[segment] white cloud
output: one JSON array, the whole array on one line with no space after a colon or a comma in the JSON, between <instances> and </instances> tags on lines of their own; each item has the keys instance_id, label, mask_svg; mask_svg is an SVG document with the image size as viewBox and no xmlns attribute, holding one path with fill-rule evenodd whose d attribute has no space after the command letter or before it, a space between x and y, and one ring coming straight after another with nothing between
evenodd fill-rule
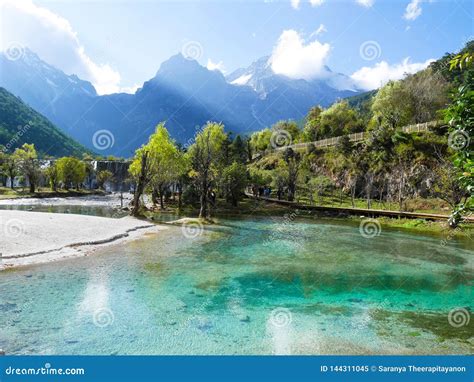
<instances>
[{"instance_id":1,"label":"white cloud","mask_svg":"<svg viewBox=\"0 0 474 382\"><path fill-rule=\"evenodd\" d=\"M406 20L410 20L410 21L414 20L420 16L422 12L422 9L420 5L421 1L422 0L411 0L411 2L407 5L404 16L403 16Z\"/></svg>"},{"instance_id":2,"label":"white cloud","mask_svg":"<svg viewBox=\"0 0 474 382\"><path fill-rule=\"evenodd\" d=\"M213 71L217 70L223 73L225 73L225 69L224 65L222 61L215 63L210 59L208 59L207 64L207 69Z\"/></svg>"},{"instance_id":3,"label":"white cloud","mask_svg":"<svg viewBox=\"0 0 474 382\"><path fill-rule=\"evenodd\" d=\"M292 8L297 9L299 9L300 4L300 0L290 0Z\"/></svg>"},{"instance_id":4,"label":"white cloud","mask_svg":"<svg viewBox=\"0 0 474 382\"><path fill-rule=\"evenodd\" d=\"M426 60L425 62L415 63L411 63L408 56L400 63L391 65L384 61L377 63L372 67L363 67L351 75L351 77L362 89L370 90L378 88L384 85L390 80L397 80L402 79L405 75L414 73L426 68L430 63L434 61L433 59Z\"/></svg>"},{"instance_id":5,"label":"white cloud","mask_svg":"<svg viewBox=\"0 0 474 382\"><path fill-rule=\"evenodd\" d=\"M375 1L376 0L356 0L356 2L360 5L368 8L373 6L373 5Z\"/></svg>"},{"instance_id":6,"label":"white cloud","mask_svg":"<svg viewBox=\"0 0 474 382\"><path fill-rule=\"evenodd\" d=\"M97 63L88 55L68 20L56 14L45 8L36 5L30 0L19 1L11 0L1 0L0 5L2 16L2 34L0 38L0 50L6 49L11 42L17 42L29 48L41 57L45 61L69 74L75 74L80 78L91 81L99 94L107 94L122 91L120 87L121 78L120 73L106 63Z\"/></svg>"},{"instance_id":7,"label":"white cloud","mask_svg":"<svg viewBox=\"0 0 474 382\"><path fill-rule=\"evenodd\" d=\"M301 0L290 0L291 7L298 10L299 9L301 4ZM309 0L309 4L310 3L312 7L314 7L322 5L325 1L326 0Z\"/></svg>"},{"instance_id":8,"label":"white cloud","mask_svg":"<svg viewBox=\"0 0 474 382\"><path fill-rule=\"evenodd\" d=\"M119 90L119 92L133 94L135 94L137 90L142 86L138 84L134 84L133 86L127 87L121 87Z\"/></svg>"},{"instance_id":9,"label":"white cloud","mask_svg":"<svg viewBox=\"0 0 474 382\"><path fill-rule=\"evenodd\" d=\"M316 31L313 32L310 37L317 36L323 33L327 32L327 30L324 24L320 24Z\"/></svg>"},{"instance_id":10,"label":"white cloud","mask_svg":"<svg viewBox=\"0 0 474 382\"><path fill-rule=\"evenodd\" d=\"M311 42L306 43L302 37L294 30L285 30L280 36L276 46L274 47L270 61L272 69L275 73L285 75L291 78L306 79L311 79L324 76L327 73L324 66L330 50L330 44L323 44L316 40Z\"/></svg>"}]
</instances>

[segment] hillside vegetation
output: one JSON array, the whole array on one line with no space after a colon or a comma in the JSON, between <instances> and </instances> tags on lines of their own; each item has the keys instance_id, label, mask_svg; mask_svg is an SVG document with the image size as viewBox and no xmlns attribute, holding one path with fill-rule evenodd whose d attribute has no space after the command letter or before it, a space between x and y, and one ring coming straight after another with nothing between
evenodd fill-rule
<instances>
[{"instance_id":1,"label":"hillside vegetation","mask_svg":"<svg viewBox=\"0 0 474 382\"><path fill-rule=\"evenodd\" d=\"M0 146L3 146L7 152L12 152L26 143L34 144L40 156L63 156L68 155L77 156L81 156L85 153L91 152L62 132L46 118L27 105L20 99L16 97L4 88L0 88Z\"/></svg>"}]
</instances>

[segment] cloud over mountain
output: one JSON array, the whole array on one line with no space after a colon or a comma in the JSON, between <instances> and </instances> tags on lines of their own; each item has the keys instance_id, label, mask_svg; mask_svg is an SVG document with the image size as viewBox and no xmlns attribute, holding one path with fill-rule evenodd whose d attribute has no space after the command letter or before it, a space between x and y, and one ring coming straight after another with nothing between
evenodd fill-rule
<instances>
[{"instance_id":1,"label":"cloud over mountain","mask_svg":"<svg viewBox=\"0 0 474 382\"><path fill-rule=\"evenodd\" d=\"M282 32L275 47L274 48L270 59L271 67L274 73L281 74L294 79L304 79L309 80L324 76L326 74L325 65L327 59L330 51L330 45L326 43L321 43L317 40L306 42L298 32L290 29Z\"/></svg>"},{"instance_id":2,"label":"cloud over mountain","mask_svg":"<svg viewBox=\"0 0 474 382\"><path fill-rule=\"evenodd\" d=\"M411 74L426 68L430 63L434 61L433 59L426 60L425 62L413 63L409 62L409 56L400 63L391 65L385 61L378 62L372 67L363 67L352 74L351 77L361 88L368 90L376 89L384 85L390 80L398 80L404 77L405 74Z\"/></svg>"},{"instance_id":3,"label":"cloud over mountain","mask_svg":"<svg viewBox=\"0 0 474 382\"><path fill-rule=\"evenodd\" d=\"M0 3L0 9L2 13L2 33L0 39L0 50L6 50L13 44L28 47L39 54L53 65L61 69L68 74L75 74L93 83L99 94L107 94L122 91L120 84L121 78L120 73L107 64L94 61L86 52L84 47L81 43L77 34L73 29L69 21L45 8L36 5L30 0L21 1L5 0Z\"/></svg>"}]
</instances>

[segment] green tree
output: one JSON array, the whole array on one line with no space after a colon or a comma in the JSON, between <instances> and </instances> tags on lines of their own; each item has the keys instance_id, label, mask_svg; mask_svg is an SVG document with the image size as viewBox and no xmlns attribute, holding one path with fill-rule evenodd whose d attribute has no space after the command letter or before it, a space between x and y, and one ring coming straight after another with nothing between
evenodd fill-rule
<instances>
[{"instance_id":1,"label":"green tree","mask_svg":"<svg viewBox=\"0 0 474 382\"><path fill-rule=\"evenodd\" d=\"M296 122L291 120L281 120L272 125L272 133L283 131L289 134L290 138L286 143L289 144L296 143L298 140L300 136L301 132Z\"/></svg>"},{"instance_id":2,"label":"green tree","mask_svg":"<svg viewBox=\"0 0 474 382\"><path fill-rule=\"evenodd\" d=\"M152 198L155 203L159 196L161 209L164 209L164 198L166 189L170 186L172 182L177 182L185 170L186 161L183 154L169 135L169 134L163 122L157 125L155 132L151 135L147 144L138 149L128 171L136 181L137 185L135 193L133 214L138 214L140 198L146 187L150 184L152 192Z\"/></svg>"},{"instance_id":3,"label":"green tree","mask_svg":"<svg viewBox=\"0 0 474 382\"><path fill-rule=\"evenodd\" d=\"M140 212L140 200L144 192L145 188L151 180L152 174L150 170L149 151L148 145L144 145L136 150L134 158L129 168L129 172L132 178L135 182L135 186L133 203L132 216L139 216Z\"/></svg>"},{"instance_id":4,"label":"green tree","mask_svg":"<svg viewBox=\"0 0 474 382\"><path fill-rule=\"evenodd\" d=\"M270 140L272 135L272 131L267 128L260 131L256 132L251 135L250 141L250 145L254 153L256 152L260 152L264 151L269 148L270 144Z\"/></svg>"},{"instance_id":5,"label":"green tree","mask_svg":"<svg viewBox=\"0 0 474 382\"><path fill-rule=\"evenodd\" d=\"M155 133L151 136L148 144L149 150L150 170L152 174L151 180L153 192L159 196L160 204L160 209L164 209L164 202L165 190L169 187L172 182L176 181L179 176L176 169L177 161L182 157L177 146L170 136L163 123L158 125Z\"/></svg>"},{"instance_id":6,"label":"green tree","mask_svg":"<svg viewBox=\"0 0 474 382\"><path fill-rule=\"evenodd\" d=\"M5 153L2 160L1 169L2 173L5 174L6 177L10 179L10 187L13 191L14 187L14 180L15 178L18 174L18 165L19 165L17 157L13 155Z\"/></svg>"},{"instance_id":7,"label":"green tree","mask_svg":"<svg viewBox=\"0 0 474 382\"><path fill-rule=\"evenodd\" d=\"M60 176L59 174L58 167L56 162L50 162L49 166L45 169L45 174L48 179L49 184L52 191L56 193Z\"/></svg>"},{"instance_id":8,"label":"green tree","mask_svg":"<svg viewBox=\"0 0 474 382\"><path fill-rule=\"evenodd\" d=\"M255 198L259 197L258 196L258 192L259 188L269 184L272 180L272 175L270 171L261 169L256 167L249 167L249 177L250 183L252 187L252 191Z\"/></svg>"},{"instance_id":9,"label":"green tree","mask_svg":"<svg viewBox=\"0 0 474 382\"><path fill-rule=\"evenodd\" d=\"M195 142L189 149L189 153L193 170L193 174L200 194L200 207L199 218L211 218L210 195L212 182L214 179L214 171L216 167L222 159L224 144L226 140L226 135L222 124L212 122L208 122L202 131L196 137Z\"/></svg>"},{"instance_id":10,"label":"green tree","mask_svg":"<svg viewBox=\"0 0 474 382\"><path fill-rule=\"evenodd\" d=\"M236 161L239 163L245 164L247 161L249 157L248 148L247 142L239 135L237 135L230 145L230 156L232 161Z\"/></svg>"},{"instance_id":11,"label":"green tree","mask_svg":"<svg viewBox=\"0 0 474 382\"><path fill-rule=\"evenodd\" d=\"M281 200L284 194L284 191L288 184L288 166L286 162L282 159L276 163L275 168L271 172L271 178L272 180L271 185L276 189L276 193L278 200Z\"/></svg>"},{"instance_id":12,"label":"green tree","mask_svg":"<svg viewBox=\"0 0 474 382\"><path fill-rule=\"evenodd\" d=\"M318 135L318 131L320 124L320 117L323 110L320 106L315 106L310 109L307 115L304 127L302 134L302 142L312 142L321 138Z\"/></svg>"},{"instance_id":13,"label":"green tree","mask_svg":"<svg viewBox=\"0 0 474 382\"><path fill-rule=\"evenodd\" d=\"M16 159L17 158L19 170L24 177L28 180L29 184L30 193L34 193L38 184L40 176L40 172L37 153L34 144L28 144L24 143L21 147L16 149L13 155Z\"/></svg>"},{"instance_id":14,"label":"green tree","mask_svg":"<svg viewBox=\"0 0 474 382\"><path fill-rule=\"evenodd\" d=\"M72 157L64 157L57 160L56 164L59 175L59 179L63 184L64 188L67 190L75 186L78 190L81 184L84 180L86 175L86 167L84 163L80 160L76 158Z\"/></svg>"},{"instance_id":15,"label":"green tree","mask_svg":"<svg viewBox=\"0 0 474 382\"><path fill-rule=\"evenodd\" d=\"M242 197L244 191L247 185L247 172L246 167L244 164L234 161L231 165L225 168L223 172L223 176L225 188L226 199L231 202L232 206L237 207L239 201Z\"/></svg>"},{"instance_id":16,"label":"green tree","mask_svg":"<svg viewBox=\"0 0 474 382\"><path fill-rule=\"evenodd\" d=\"M347 101L343 100L332 105L326 110L322 111L319 117L319 126L317 130L318 139L337 136L362 131L364 127L362 120L356 111L350 107Z\"/></svg>"},{"instance_id":17,"label":"green tree","mask_svg":"<svg viewBox=\"0 0 474 382\"><path fill-rule=\"evenodd\" d=\"M301 155L297 152L290 148L286 148L284 155L284 159L287 165L288 173L287 183L288 187L288 200L293 201L295 197L296 193L296 188L298 176L299 167L301 158Z\"/></svg>"},{"instance_id":18,"label":"green tree","mask_svg":"<svg viewBox=\"0 0 474 382\"><path fill-rule=\"evenodd\" d=\"M378 91L374 98L371 109L374 120L378 122L378 124L382 124L392 128L400 127L408 124L413 117L413 103L409 93L401 81L390 81Z\"/></svg>"}]
</instances>

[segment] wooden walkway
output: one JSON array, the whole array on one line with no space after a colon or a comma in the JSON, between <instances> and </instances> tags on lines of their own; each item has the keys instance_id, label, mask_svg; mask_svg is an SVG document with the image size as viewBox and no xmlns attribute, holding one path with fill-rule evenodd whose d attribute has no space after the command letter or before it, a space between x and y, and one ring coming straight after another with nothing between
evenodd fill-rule
<instances>
[{"instance_id":1,"label":"wooden walkway","mask_svg":"<svg viewBox=\"0 0 474 382\"><path fill-rule=\"evenodd\" d=\"M318 148L324 148L328 147L335 146L343 136L338 136L336 137L328 138L316 141L300 143L293 144L272 149L266 149L263 153L257 154L253 157L260 156L264 156L272 152L284 150L288 148L292 148L294 150L303 150L311 146ZM423 123L408 125L401 128L400 130L406 133L421 132L429 131L431 129L443 125L444 121L432 121ZM361 132L359 133L348 134L349 141L354 143L362 141L370 136L370 132Z\"/></svg>"},{"instance_id":2,"label":"wooden walkway","mask_svg":"<svg viewBox=\"0 0 474 382\"><path fill-rule=\"evenodd\" d=\"M302 210L307 210L328 212L341 213L345 213L351 215L368 216L372 217L381 216L414 219L421 219L435 221L447 221L449 217L448 215L425 213L421 213L397 211L373 209L356 208L348 207L321 206L302 204L297 202L293 202L265 197L257 197L257 199L291 207ZM465 218L465 222L474 223L474 217ZM246 196L250 198L255 198L252 194L245 192Z\"/></svg>"}]
</instances>

